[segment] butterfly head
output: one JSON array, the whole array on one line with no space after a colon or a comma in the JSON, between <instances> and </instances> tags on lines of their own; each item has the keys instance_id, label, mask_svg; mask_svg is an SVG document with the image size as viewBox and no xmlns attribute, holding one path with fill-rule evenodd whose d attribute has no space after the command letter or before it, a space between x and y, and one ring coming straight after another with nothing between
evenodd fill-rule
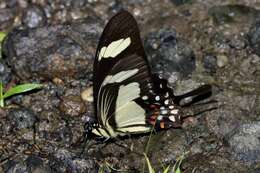
<instances>
[{"instance_id":1,"label":"butterfly head","mask_svg":"<svg viewBox=\"0 0 260 173\"><path fill-rule=\"evenodd\" d=\"M102 138L102 141L112 137L112 132L111 134L108 132L101 126L100 125L95 119L91 118L90 118L85 122L84 127L84 131L87 136L92 136L93 134L99 137L100 138Z\"/></svg>"}]
</instances>

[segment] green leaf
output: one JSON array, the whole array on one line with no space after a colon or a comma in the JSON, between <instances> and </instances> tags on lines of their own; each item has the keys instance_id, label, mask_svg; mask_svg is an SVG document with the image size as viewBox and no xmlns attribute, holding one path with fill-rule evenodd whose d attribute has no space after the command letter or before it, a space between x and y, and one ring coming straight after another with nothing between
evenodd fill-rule
<instances>
[{"instance_id":1,"label":"green leaf","mask_svg":"<svg viewBox=\"0 0 260 173\"><path fill-rule=\"evenodd\" d=\"M4 32L0 32L0 43L3 41L7 34Z\"/></svg>"},{"instance_id":2,"label":"green leaf","mask_svg":"<svg viewBox=\"0 0 260 173\"><path fill-rule=\"evenodd\" d=\"M100 167L98 171L98 173L104 173L105 171L104 172L104 167Z\"/></svg>"},{"instance_id":3,"label":"green leaf","mask_svg":"<svg viewBox=\"0 0 260 173\"><path fill-rule=\"evenodd\" d=\"M177 173L181 173L181 171L179 167L178 167L176 171L174 172Z\"/></svg>"},{"instance_id":4,"label":"green leaf","mask_svg":"<svg viewBox=\"0 0 260 173\"><path fill-rule=\"evenodd\" d=\"M174 165L172 169L172 172L177 173L181 173L181 171L180 167L184 158L186 153L185 153L179 157Z\"/></svg>"},{"instance_id":5,"label":"green leaf","mask_svg":"<svg viewBox=\"0 0 260 173\"><path fill-rule=\"evenodd\" d=\"M146 154L144 154L147 164L149 172L150 173L155 173L155 171L152 167L150 162Z\"/></svg>"},{"instance_id":6,"label":"green leaf","mask_svg":"<svg viewBox=\"0 0 260 173\"><path fill-rule=\"evenodd\" d=\"M169 165L165 168L167 169L164 169L163 173L168 173L170 168L170 165Z\"/></svg>"},{"instance_id":7,"label":"green leaf","mask_svg":"<svg viewBox=\"0 0 260 173\"><path fill-rule=\"evenodd\" d=\"M13 95L22 93L30 91L35 89L39 89L43 87L43 85L39 84L21 84L9 89L5 94L4 92L3 99L4 99Z\"/></svg>"}]
</instances>

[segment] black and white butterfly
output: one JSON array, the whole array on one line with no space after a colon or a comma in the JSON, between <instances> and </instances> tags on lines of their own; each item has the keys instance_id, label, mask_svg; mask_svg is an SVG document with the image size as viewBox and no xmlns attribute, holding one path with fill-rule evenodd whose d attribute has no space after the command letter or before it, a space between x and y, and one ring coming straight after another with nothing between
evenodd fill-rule
<instances>
[{"instance_id":1,"label":"black and white butterfly","mask_svg":"<svg viewBox=\"0 0 260 173\"><path fill-rule=\"evenodd\" d=\"M94 62L94 75L93 86L95 113L97 122L92 127L92 132L96 135L108 138L113 138L119 136L123 136L127 134L137 134L149 132L154 128L158 130L173 127L180 127L182 114L179 103L182 98L195 95L203 92L205 88L201 88L193 92L188 93L182 96L174 96L172 90L167 85L167 81L151 74L149 64L140 37L138 26L133 16L128 11L122 11L117 14L109 21L104 30L99 42Z\"/></svg>"}]
</instances>

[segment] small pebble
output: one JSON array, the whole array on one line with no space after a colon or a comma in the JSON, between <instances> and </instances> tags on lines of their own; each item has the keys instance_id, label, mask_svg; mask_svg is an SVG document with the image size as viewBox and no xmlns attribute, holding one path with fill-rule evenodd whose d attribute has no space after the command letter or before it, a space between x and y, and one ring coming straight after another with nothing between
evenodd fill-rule
<instances>
[{"instance_id":1,"label":"small pebble","mask_svg":"<svg viewBox=\"0 0 260 173\"><path fill-rule=\"evenodd\" d=\"M15 125L16 128L21 129L28 128L32 128L34 124L36 121L36 115L30 110L26 108L15 108L10 110L8 115L7 116L11 122Z\"/></svg>"},{"instance_id":2,"label":"small pebble","mask_svg":"<svg viewBox=\"0 0 260 173\"><path fill-rule=\"evenodd\" d=\"M85 101L89 102L93 102L94 98L93 97L93 87L90 87L81 92L81 98Z\"/></svg>"},{"instance_id":3,"label":"small pebble","mask_svg":"<svg viewBox=\"0 0 260 173\"><path fill-rule=\"evenodd\" d=\"M228 61L228 60L227 56L223 55L218 55L217 58L217 63L218 67L222 68L223 67L227 65Z\"/></svg>"},{"instance_id":4,"label":"small pebble","mask_svg":"<svg viewBox=\"0 0 260 173\"><path fill-rule=\"evenodd\" d=\"M78 116L85 112L86 110L85 106L83 102L79 96L75 96L71 95L69 96L65 96L67 97L62 98L62 102L61 102L59 107L61 111L67 115L74 116Z\"/></svg>"},{"instance_id":5,"label":"small pebble","mask_svg":"<svg viewBox=\"0 0 260 173\"><path fill-rule=\"evenodd\" d=\"M38 27L43 26L45 25L47 21L46 16L43 10L40 6L31 6L27 8L24 12L22 20L23 24L30 28L34 28Z\"/></svg>"}]
</instances>

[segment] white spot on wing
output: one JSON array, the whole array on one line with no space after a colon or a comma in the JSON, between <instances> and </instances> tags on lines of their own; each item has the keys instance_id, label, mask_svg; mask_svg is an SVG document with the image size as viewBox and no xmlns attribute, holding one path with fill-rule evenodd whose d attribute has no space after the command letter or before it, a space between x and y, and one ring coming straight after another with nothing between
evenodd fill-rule
<instances>
[{"instance_id":1,"label":"white spot on wing","mask_svg":"<svg viewBox=\"0 0 260 173\"><path fill-rule=\"evenodd\" d=\"M167 105L169 104L169 99L168 99L164 101L164 104Z\"/></svg>"},{"instance_id":2,"label":"white spot on wing","mask_svg":"<svg viewBox=\"0 0 260 173\"><path fill-rule=\"evenodd\" d=\"M162 110L161 113L163 114L167 114L169 112L166 110Z\"/></svg>"},{"instance_id":3,"label":"white spot on wing","mask_svg":"<svg viewBox=\"0 0 260 173\"><path fill-rule=\"evenodd\" d=\"M173 114L178 114L179 109L178 111L178 109L173 109L175 110L171 110L170 113Z\"/></svg>"},{"instance_id":4,"label":"white spot on wing","mask_svg":"<svg viewBox=\"0 0 260 173\"><path fill-rule=\"evenodd\" d=\"M159 121L163 119L163 116L159 115L157 118L158 121L159 119Z\"/></svg>"},{"instance_id":5,"label":"white spot on wing","mask_svg":"<svg viewBox=\"0 0 260 173\"><path fill-rule=\"evenodd\" d=\"M125 39L120 39L116 41L114 41L107 46L102 47L99 53L98 58L99 62L102 58L114 58L123 51L130 45L131 41L130 37L129 37Z\"/></svg>"},{"instance_id":6,"label":"white spot on wing","mask_svg":"<svg viewBox=\"0 0 260 173\"><path fill-rule=\"evenodd\" d=\"M159 101L160 100L160 96L156 96L155 99L157 101Z\"/></svg>"},{"instance_id":7,"label":"white spot on wing","mask_svg":"<svg viewBox=\"0 0 260 173\"><path fill-rule=\"evenodd\" d=\"M104 80L102 85L104 86L104 85L112 83L119 83L129 78L134 75L138 72L138 69L134 69L132 70L122 71L112 76L112 75L107 76Z\"/></svg>"},{"instance_id":8,"label":"white spot on wing","mask_svg":"<svg viewBox=\"0 0 260 173\"><path fill-rule=\"evenodd\" d=\"M119 54L124 50L130 45L131 41L130 37L127 38L113 51L111 55L113 57L117 56Z\"/></svg>"},{"instance_id":9,"label":"white spot on wing","mask_svg":"<svg viewBox=\"0 0 260 173\"><path fill-rule=\"evenodd\" d=\"M175 122L176 121L175 116L169 116L169 119L173 122Z\"/></svg>"},{"instance_id":10,"label":"white spot on wing","mask_svg":"<svg viewBox=\"0 0 260 173\"><path fill-rule=\"evenodd\" d=\"M98 61L99 60L100 61L104 54L106 50L106 47L102 47L99 53Z\"/></svg>"},{"instance_id":11,"label":"white spot on wing","mask_svg":"<svg viewBox=\"0 0 260 173\"><path fill-rule=\"evenodd\" d=\"M175 107L172 105L170 105L169 108L172 109Z\"/></svg>"},{"instance_id":12,"label":"white spot on wing","mask_svg":"<svg viewBox=\"0 0 260 173\"><path fill-rule=\"evenodd\" d=\"M108 47L107 47L105 52L103 56L104 58L111 57L116 57L111 55L113 55L113 51L115 51L120 44L123 44L121 43L125 40L124 39L120 39L120 40L115 41L109 44Z\"/></svg>"}]
</instances>

